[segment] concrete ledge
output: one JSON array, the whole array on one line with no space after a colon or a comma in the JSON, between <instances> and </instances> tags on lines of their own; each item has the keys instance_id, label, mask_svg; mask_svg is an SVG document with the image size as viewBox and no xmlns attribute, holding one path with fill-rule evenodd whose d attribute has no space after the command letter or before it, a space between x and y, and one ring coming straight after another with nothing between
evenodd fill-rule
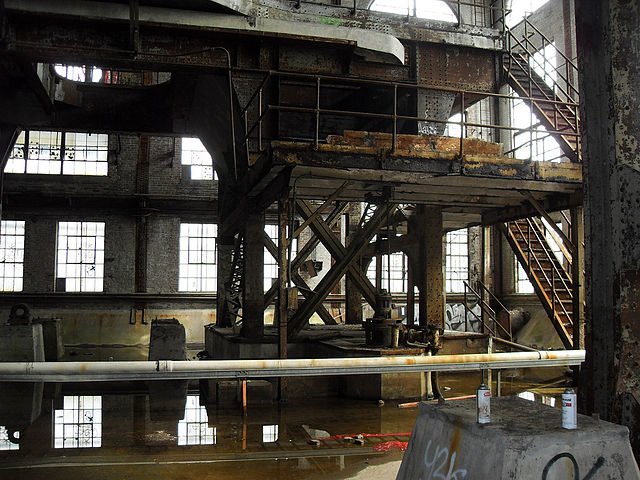
<instances>
[{"instance_id":1,"label":"concrete ledge","mask_svg":"<svg viewBox=\"0 0 640 480\"><path fill-rule=\"evenodd\" d=\"M516 398L493 398L491 405L491 424L483 425L476 424L475 400L449 402L441 407L420 403L419 413L408 448L403 460L397 479L408 480L446 478L451 480L476 479L531 479L554 480L579 478L640 479L640 475L630 447L628 428L579 414L577 431L561 429L561 410Z\"/></svg>"}]
</instances>

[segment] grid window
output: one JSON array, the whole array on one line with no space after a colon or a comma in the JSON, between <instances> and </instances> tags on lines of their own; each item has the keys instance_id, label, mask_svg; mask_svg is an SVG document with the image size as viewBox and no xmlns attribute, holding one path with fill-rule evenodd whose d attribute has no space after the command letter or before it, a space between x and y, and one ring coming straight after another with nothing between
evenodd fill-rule
<instances>
[{"instance_id":1,"label":"grid window","mask_svg":"<svg viewBox=\"0 0 640 480\"><path fill-rule=\"evenodd\" d=\"M182 137L181 160L182 165L186 165L190 166L191 180L217 180L217 176L213 166L213 159L202 143L199 138Z\"/></svg>"},{"instance_id":2,"label":"grid window","mask_svg":"<svg viewBox=\"0 0 640 480\"><path fill-rule=\"evenodd\" d=\"M459 293L464 292L464 282L469 280L469 269L468 264L469 260L468 249L468 233L467 229L461 229L459 230L447 233L446 237L445 276L446 293Z\"/></svg>"},{"instance_id":3,"label":"grid window","mask_svg":"<svg viewBox=\"0 0 640 480\"><path fill-rule=\"evenodd\" d=\"M0 291L19 292L23 290L23 272L24 252L25 230L25 221L2 220L0 230Z\"/></svg>"},{"instance_id":4,"label":"grid window","mask_svg":"<svg viewBox=\"0 0 640 480\"><path fill-rule=\"evenodd\" d=\"M9 432L5 426L0 426L0 451L19 450L19 444L13 443L9 440ZM15 437L19 439L19 432L15 432Z\"/></svg>"},{"instance_id":5,"label":"grid window","mask_svg":"<svg viewBox=\"0 0 640 480\"><path fill-rule=\"evenodd\" d=\"M179 291L200 292L216 292L217 283L216 246L217 224L196 224L184 223L180 225L179 256Z\"/></svg>"},{"instance_id":6,"label":"grid window","mask_svg":"<svg viewBox=\"0 0 640 480\"><path fill-rule=\"evenodd\" d=\"M106 176L108 172L108 135L102 134L38 131L23 131L18 138L5 168L5 173L71 175Z\"/></svg>"},{"instance_id":7,"label":"grid window","mask_svg":"<svg viewBox=\"0 0 640 480\"><path fill-rule=\"evenodd\" d=\"M101 447L102 433L102 409L101 396L64 396L63 409L54 411L54 448L96 448Z\"/></svg>"},{"instance_id":8,"label":"grid window","mask_svg":"<svg viewBox=\"0 0 640 480\"><path fill-rule=\"evenodd\" d=\"M278 266L277 259L273 257L266 247L264 249L264 287L265 293L271 287L274 282L277 282L278 274ZM278 225L265 225L265 231L269 237L277 247L278 243ZM297 238L294 238L292 246L292 252L291 254L293 260L297 254Z\"/></svg>"},{"instance_id":9,"label":"grid window","mask_svg":"<svg viewBox=\"0 0 640 480\"><path fill-rule=\"evenodd\" d=\"M178 445L182 446L187 445L212 445L216 444L216 427L208 427L208 416L205 407L200 404L199 395L188 395L186 400L185 413L184 419L179 421L178 426Z\"/></svg>"},{"instance_id":10,"label":"grid window","mask_svg":"<svg viewBox=\"0 0 640 480\"><path fill-rule=\"evenodd\" d=\"M104 244L105 222L58 222L57 270L57 279L64 279L64 287L58 283L56 289L69 292L103 292L104 262Z\"/></svg>"},{"instance_id":11,"label":"grid window","mask_svg":"<svg viewBox=\"0 0 640 480\"><path fill-rule=\"evenodd\" d=\"M515 266L516 264L515 273L515 281L516 293L523 293L527 294L534 293L534 289L533 286L529 280L526 272L518 260L514 255Z\"/></svg>"},{"instance_id":12,"label":"grid window","mask_svg":"<svg viewBox=\"0 0 640 480\"><path fill-rule=\"evenodd\" d=\"M397 252L390 255L383 255L379 257L374 257L368 267L367 271L367 275L374 286L376 282L376 267L377 259L381 258L381 287L393 294L407 293L408 283L408 258L403 252ZM390 272L391 281L389 286L389 274ZM391 258L391 263L389 266L389 258Z\"/></svg>"},{"instance_id":13,"label":"grid window","mask_svg":"<svg viewBox=\"0 0 640 480\"><path fill-rule=\"evenodd\" d=\"M278 441L278 425L263 425L263 443L272 443Z\"/></svg>"}]
</instances>

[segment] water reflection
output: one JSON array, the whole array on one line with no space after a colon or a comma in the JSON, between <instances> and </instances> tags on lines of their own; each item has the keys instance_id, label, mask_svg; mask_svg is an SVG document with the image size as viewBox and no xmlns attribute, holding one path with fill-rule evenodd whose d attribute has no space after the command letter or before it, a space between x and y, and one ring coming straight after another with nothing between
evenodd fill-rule
<instances>
[{"instance_id":1,"label":"water reflection","mask_svg":"<svg viewBox=\"0 0 640 480\"><path fill-rule=\"evenodd\" d=\"M525 391L516 395L520 398L531 401L536 401L545 405L551 406L552 407L556 407L556 398L552 396L548 395L542 395L529 391Z\"/></svg>"},{"instance_id":2,"label":"water reflection","mask_svg":"<svg viewBox=\"0 0 640 480\"><path fill-rule=\"evenodd\" d=\"M184 419L178 422L178 445L212 445L216 444L216 427L208 427L208 416L205 407L200 404L200 395L187 395L184 415Z\"/></svg>"},{"instance_id":3,"label":"water reflection","mask_svg":"<svg viewBox=\"0 0 640 480\"><path fill-rule=\"evenodd\" d=\"M10 440L10 433L5 426L0 426L0 450L19 450L19 443L15 443ZM19 432L11 432L11 435L15 438L19 440Z\"/></svg>"},{"instance_id":4,"label":"water reflection","mask_svg":"<svg viewBox=\"0 0 640 480\"><path fill-rule=\"evenodd\" d=\"M262 431L263 433L263 443L268 443L277 442L278 438L278 425L263 425Z\"/></svg>"},{"instance_id":5,"label":"water reflection","mask_svg":"<svg viewBox=\"0 0 640 480\"><path fill-rule=\"evenodd\" d=\"M102 446L102 396L64 396L63 403L63 409L55 410L54 417L54 448L97 448Z\"/></svg>"},{"instance_id":6,"label":"water reflection","mask_svg":"<svg viewBox=\"0 0 640 480\"><path fill-rule=\"evenodd\" d=\"M23 420L33 421L14 429L10 417L0 419L0 458L0 479L41 480L93 479L116 480L147 480L151 474L157 480L212 478L219 480L235 480L261 478L272 480L314 480L358 478L394 478L404 451L397 447L408 442L418 412L417 408L397 408L395 402L387 402L381 407L378 402L340 398L313 398L287 404L250 405L245 416L240 406L216 402L215 395L209 404L199 394L199 383L193 382L186 385L137 382L126 383L64 384L57 389L47 384L40 416L33 419L33 406L38 404L38 395L22 397ZM472 393L478 383L478 375L442 376L440 385L448 387L447 396L457 396ZM542 393L551 398L562 389L558 385L552 393L534 382L522 383L504 381L503 390L534 392L534 399L544 402ZM20 443L13 443L8 439L15 431ZM6 391L29 391L8 385ZM383 467L386 474L379 476L376 469ZM12 404L20 407L17 397Z\"/></svg>"}]
</instances>

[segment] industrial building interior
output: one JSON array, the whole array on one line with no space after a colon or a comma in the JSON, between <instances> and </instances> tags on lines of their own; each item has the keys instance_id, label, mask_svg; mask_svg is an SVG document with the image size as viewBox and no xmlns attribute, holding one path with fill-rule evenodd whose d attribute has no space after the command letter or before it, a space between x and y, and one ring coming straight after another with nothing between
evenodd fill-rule
<instances>
[{"instance_id":1,"label":"industrial building interior","mask_svg":"<svg viewBox=\"0 0 640 480\"><path fill-rule=\"evenodd\" d=\"M67 478L73 468L82 479L103 466L105 478L141 478L154 468L162 478L210 477L215 462L217 478L307 478L350 478L386 445L407 442L417 411L395 407L399 403L472 394L481 378L478 372L392 370L358 367L357 359L527 352L586 352L586 363L551 363L481 371L494 396L515 394L554 406L562 388L577 388L580 412L628 427L633 453L640 454L637 292L640 218L638 164L639 8L629 1L521 0L0 0L0 219L0 324L0 363L43 361L8 329L29 324L42 329L44 363L78 362L77 383L19 382L0 368L0 478ZM83 372L91 362L202 361L339 358L345 363L331 374L252 376L254 365L216 375L144 382L126 372L92 380ZM340 434L355 433L358 418L377 434L345 444Z\"/></svg>"}]
</instances>

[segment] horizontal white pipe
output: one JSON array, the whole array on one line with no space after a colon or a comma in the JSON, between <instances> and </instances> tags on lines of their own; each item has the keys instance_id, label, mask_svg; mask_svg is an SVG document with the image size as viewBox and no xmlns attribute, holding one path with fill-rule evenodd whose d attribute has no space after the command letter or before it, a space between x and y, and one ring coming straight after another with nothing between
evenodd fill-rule
<instances>
[{"instance_id":1,"label":"horizontal white pipe","mask_svg":"<svg viewBox=\"0 0 640 480\"><path fill-rule=\"evenodd\" d=\"M460 355L363 357L350 358L223 360L189 361L173 361L167 360L153 361L91 362L0 362L0 381L77 381L146 380L215 378L250 378L260 377L368 374L419 371L446 371L542 367L580 365L585 359L585 350L564 350L560 351L542 351Z\"/></svg>"}]
</instances>

